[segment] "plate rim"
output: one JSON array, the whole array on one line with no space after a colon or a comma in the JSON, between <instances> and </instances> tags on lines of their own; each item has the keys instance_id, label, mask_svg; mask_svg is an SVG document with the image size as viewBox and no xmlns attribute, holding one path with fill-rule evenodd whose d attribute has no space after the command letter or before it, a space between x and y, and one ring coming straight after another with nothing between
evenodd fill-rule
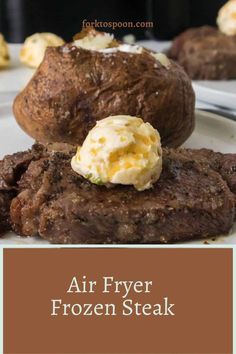
<instances>
[{"instance_id":1,"label":"plate rim","mask_svg":"<svg viewBox=\"0 0 236 354\"><path fill-rule=\"evenodd\" d=\"M236 91L235 93L229 92L225 92L225 91L210 87L202 86L199 81L192 81L192 85L196 95L196 99L200 101L202 101L211 105L223 107L231 109L236 110ZM213 80L210 82L220 82L220 80L213 81ZM236 80L233 80L235 83L236 84ZM210 80L205 80L208 81Z\"/></svg>"}]
</instances>

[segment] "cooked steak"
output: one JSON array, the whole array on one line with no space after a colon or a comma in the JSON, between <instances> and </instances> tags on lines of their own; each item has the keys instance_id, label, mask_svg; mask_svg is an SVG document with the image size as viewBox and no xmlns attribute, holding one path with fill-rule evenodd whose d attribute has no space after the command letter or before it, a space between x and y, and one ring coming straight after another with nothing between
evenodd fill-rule
<instances>
[{"instance_id":1,"label":"cooked steak","mask_svg":"<svg viewBox=\"0 0 236 354\"><path fill-rule=\"evenodd\" d=\"M3 160L0 161L0 190L9 190L13 189L17 186L17 182L21 176L26 170L30 162L34 159L38 159L44 149L39 145L34 145L31 150L16 153L11 155L6 155Z\"/></svg>"},{"instance_id":2,"label":"cooked steak","mask_svg":"<svg viewBox=\"0 0 236 354\"><path fill-rule=\"evenodd\" d=\"M225 181L227 182L228 186L235 196L235 202L236 200L236 154L223 154L219 152L214 152L211 150L202 148L198 150L194 149L177 149L176 151L177 155L179 153L184 156L188 159L191 159L198 162L211 168L220 174ZM174 150L172 150L171 154L174 154Z\"/></svg>"},{"instance_id":3,"label":"cooked steak","mask_svg":"<svg viewBox=\"0 0 236 354\"><path fill-rule=\"evenodd\" d=\"M203 27L190 29L181 34L174 39L172 46L168 54L172 58L177 60L180 65L182 65L191 78L197 80L219 80L236 79L236 36L229 36L224 34L215 28L204 26Z\"/></svg>"},{"instance_id":4,"label":"cooked steak","mask_svg":"<svg viewBox=\"0 0 236 354\"><path fill-rule=\"evenodd\" d=\"M0 234L10 229L10 221L9 217L10 205L12 200L17 194L18 187L17 183L20 179L22 175L28 167L31 161L40 157L44 150L42 146L36 145L31 148L33 149L23 152L16 153L12 155L7 155L4 159L0 161Z\"/></svg>"},{"instance_id":5,"label":"cooked steak","mask_svg":"<svg viewBox=\"0 0 236 354\"><path fill-rule=\"evenodd\" d=\"M7 191L0 191L0 235L1 235L6 231L10 229L10 225L9 214L10 206L11 202L15 195L14 193Z\"/></svg>"},{"instance_id":6,"label":"cooked steak","mask_svg":"<svg viewBox=\"0 0 236 354\"><path fill-rule=\"evenodd\" d=\"M11 207L11 217L15 231L22 235L39 235L53 243L164 243L223 234L227 234L232 226L235 214L235 203L234 196L221 176L217 171L223 171L222 176L230 171L235 175L236 155L228 155L216 154L208 150L181 150L164 150L164 162L162 175L152 189L142 192L138 192L132 187L119 185L109 188L92 184L74 172L70 167L71 154L65 153L54 153L37 161L33 161L19 183L20 193L13 201ZM228 178L227 182L232 181L231 188L235 190L235 179ZM232 160L231 166L228 170L228 162Z\"/></svg>"}]
</instances>

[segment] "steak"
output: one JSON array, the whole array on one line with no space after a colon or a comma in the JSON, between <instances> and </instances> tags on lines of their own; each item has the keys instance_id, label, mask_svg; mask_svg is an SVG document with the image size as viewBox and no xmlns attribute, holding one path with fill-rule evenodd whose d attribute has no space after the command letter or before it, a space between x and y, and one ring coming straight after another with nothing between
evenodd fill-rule
<instances>
[{"instance_id":1,"label":"steak","mask_svg":"<svg viewBox=\"0 0 236 354\"><path fill-rule=\"evenodd\" d=\"M9 217L10 205L12 200L17 194L18 187L17 182L20 180L21 176L26 170L32 160L37 158L39 153L40 147L35 145L31 150L23 152L12 154L14 155L7 155L4 159L0 161L0 234L10 229L10 221Z\"/></svg>"},{"instance_id":2,"label":"steak","mask_svg":"<svg viewBox=\"0 0 236 354\"><path fill-rule=\"evenodd\" d=\"M14 230L23 236L39 235L52 243L167 243L211 236L228 233L232 227L235 215L235 198L236 154L219 154L206 149L198 150L186 150L182 149L172 150L165 149L163 159L163 171L160 178L152 189L140 193L130 186L115 185L111 188L92 184L74 172L69 163L74 152L54 152L42 157L36 161L32 161L18 184L20 192L17 197L13 199L11 206L11 219Z\"/></svg>"},{"instance_id":3,"label":"steak","mask_svg":"<svg viewBox=\"0 0 236 354\"><path fill-rule=\"evenodd\" d=\"M11 202L15 195L14 193L7 191L0 191L0 235L1 235L6 231L10 229L10 225L9 214L10 206Z\"/></svg>"},{"instance_id":4,"label":"steak","mask_svg":"<svg viewBox=\"0 0 236 354\"><path fill-rule=\"evenodd\" d=\"M219 152L214 152L211 150L202 148L198 150L190 149L177 149L176 152L177 154L180 153L182 157L187 157L185 158L191 159L218 172L227 183L231 191L235 196L235 205L236 203L236 154L223 154ZM172 150L172 155L174 154L174 150Z\"/></svg>"},{"instance_id":5,"label":"steak","mask_svg":"<svg viewBox=\"0 0 236 354\"><path fill-rule=\"evenodd\" d=\"M31 161L38 160L41 156L45 156L50 153L55 149L57 150L70 151L71 148L69 144L65 147L61 144L51 144L45 147L36 143L30 150L9 155L5 156L3 160L0 161L0 235L11 228L10 224L10 219L9 215L10 209L10 205L12 200L18 193L18 184L17 184L21 177L27 169Z\"/></svg>"}]
</instances>

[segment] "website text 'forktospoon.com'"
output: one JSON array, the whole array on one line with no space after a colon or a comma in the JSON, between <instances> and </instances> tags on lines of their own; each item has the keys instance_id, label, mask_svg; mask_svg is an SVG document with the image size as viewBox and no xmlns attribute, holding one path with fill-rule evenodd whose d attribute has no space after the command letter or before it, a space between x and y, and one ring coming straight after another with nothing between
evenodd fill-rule
<instances>
[{"instance_id":1,"label":"website text 'forktospoon.com'","mask_svg":"<svg viewBox=\"0 0 236 354\"><path fill-rule=\"evenodd\" d=\"M82 22L82 27L84 28L88 27L101 28L109 28L114 30L118 28L152 28L154 27L154 23L151 21L136 22L130 21L118 21L120 22L114 21L99 21L96 19L92 21L87 21L89 20L85 19Z\"/></svg>"}]
</instances>

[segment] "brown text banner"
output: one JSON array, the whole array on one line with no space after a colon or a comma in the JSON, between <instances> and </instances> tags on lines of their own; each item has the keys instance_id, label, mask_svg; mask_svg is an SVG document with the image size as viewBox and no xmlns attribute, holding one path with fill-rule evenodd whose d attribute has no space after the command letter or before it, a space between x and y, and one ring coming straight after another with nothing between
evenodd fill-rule
<instances>
[{"instance_id":1,"label":"brown text banner","mask_svg":"<svg viewBox=\"0 0 236 354\"><path fill-rule=\"evenodd\" d=\"M4 249L4 354L89 353L153 353L224 354L232 353L232 249L184 249L144 248L140 249L122 248L103 249L89 248L31 249Z\"/></svg>"}]
</instances>

